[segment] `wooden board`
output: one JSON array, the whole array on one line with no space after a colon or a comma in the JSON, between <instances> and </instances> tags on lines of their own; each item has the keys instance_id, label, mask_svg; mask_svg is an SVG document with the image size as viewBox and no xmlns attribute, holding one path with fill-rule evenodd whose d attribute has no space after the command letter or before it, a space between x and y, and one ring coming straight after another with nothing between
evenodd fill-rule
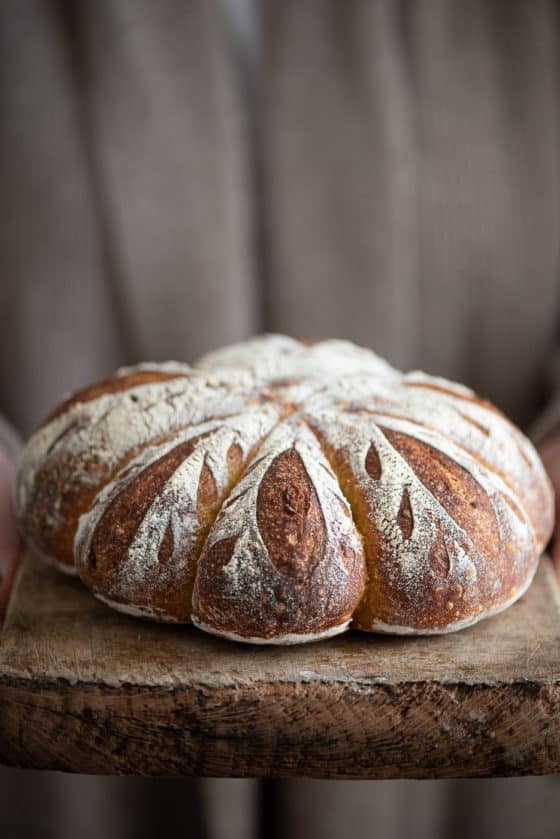
<instances>
[{"instance_id":1,"label":"wooden board","mask_svg":"<svg viewBox=\"0 0 560 839\"><path fill-rule=\"evenodd\" d=\"M221 641L192 628L157 625L120 615L94 599L81 584L31 560L24 560L0 642L0 761L10 765L88 773L231 776L305 776L340 778L409 778L536 774L560 771L560 606L549 560L545 558L528 593L505 613L455 635L409 639L349 633L329 641L290 648L253 647Z\"/></svg>"}]
</instances>

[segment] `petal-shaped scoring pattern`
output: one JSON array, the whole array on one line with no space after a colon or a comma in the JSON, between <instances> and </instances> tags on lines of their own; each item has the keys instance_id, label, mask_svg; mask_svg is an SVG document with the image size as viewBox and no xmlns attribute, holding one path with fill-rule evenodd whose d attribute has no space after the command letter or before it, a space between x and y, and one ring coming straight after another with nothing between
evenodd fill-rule
<instances>
[{"instance_id":1,"label":"petal-shaped scoring pattern","mask_svg":"<svg viewBox=\"0 0 560 839\"><path fill-rule=\"evenodd\" d=\"M216 520L199 561L193 600L193 620L200 628L231 638L280 643L315 639L341 632L347 627L364 590L365 572L361 539L352 520L350 508L340 489L338 482L314 435L302 421L288 419L275 428L259 450L258 456L231 494Z\"/></svg>"},{"instance_id":2,"label":"petal-shaped scoring pattern","mask_svg":"<svg viewBox=\"0 0 560 839\"><path fill-rule=\"evenodd\" d=\"M511 604L530 583L540 553L551 533L553 517L552 491L534 447L499 411L463 386L415 371L404 375L371 352L344 341L304 342L272 334L210 353L192 367L176 362L122 368L114 378L94 385L64 401L30 440L21 459L16 500L20 527L35 551L73 571L74 554L83 581L117 608L163 620L189 620L193 584L195 622L209 631L243 640L290 643L341 632L349 623L367 631L440 632L459 628Z\"/></svg>"},{"instance_id":3,"label":"petal-shaped scoring pattern","mask_svg":"<svg viewBox=\"0 0 560 839\"><path fill-rule=\"evenodd\" d=\"M145 446L166 438L177 430L230 414L236 414L250 407L256 399L247 397L246 391L227 381L219 381L185 367L171 378L168 364L158 373L152 366L142 365L139 370L153 374L149 380L138 385L136 373L132 367L100 386L87 388L65 402L65 410L54 412L29 440L21 455L16 492L16 510L21 529L35 552L71 573L73 569L73 541L79 516L88 510L98 491L109 481L116 477L127 461Z\"/></svg>"},{"instance_id":4,"label":"petal-shaped scoring pattern","mask_svg":"<svg viewBox=\"0 0 560 839\"><path fill-rule=\"evenodd\" d=\"M76 562L81 577L98 596L123 611L171 621L189 621L196 561L208 530L225 496L239 478L243 466L256 446L279 419L278 409L270 405L246 411L240 415L197 425L175 434L167 442L146 448L111 482L100 492L89 511L81 517L75 541Z\"/></svg>"},{"instance_id":5,"label":"petal-shaped scoring pattern","mask_svg":"<svg viewBox=\"0 0 560 839\"><path fill-rule=\"evenodd\" d=\"M367 630L428 631L457 628L477 619L483 610L492 611L517 598L531 578L539 553L535 533L528 515L499 475L447 438L409 422L385 417L386 425L381 426L371 414L337 414L336 423L330 414L313 416L315 426L329 452L346 495L351 499L356 520L366 542L369 586L355 618L357 627ZM375 472L371 474L372 447L375 451Z\"/></svg>"}]
</instances>

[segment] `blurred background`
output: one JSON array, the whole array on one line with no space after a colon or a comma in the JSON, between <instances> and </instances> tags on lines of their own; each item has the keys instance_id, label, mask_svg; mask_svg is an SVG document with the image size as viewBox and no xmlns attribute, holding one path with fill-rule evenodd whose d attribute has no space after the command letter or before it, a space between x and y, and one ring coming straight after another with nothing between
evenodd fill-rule
<instances>
[{"instance_id":1,"label":"blurred background","mask_svg":"<svg viewBox=\"0 0 560 839\"><path fill-rule=\"evenodd\" d=\"M559 306L559 59L560 9L551 0L116 0L2 0L0 12L0 410L9 426L25 438L67 391L109 374L118 366L145 360L192 360L209 349L268 330L306 338L342 337L373 349L398 367L421 369L465 382L495 402L527 430L556 422L560 403ZM8 839L152 837L163 830L219 839L265 837L438 837L556 837L560 828L559 778L429 782L198 781L91 778L0 769L0 834Z\"/></svg>"}]
</instances>

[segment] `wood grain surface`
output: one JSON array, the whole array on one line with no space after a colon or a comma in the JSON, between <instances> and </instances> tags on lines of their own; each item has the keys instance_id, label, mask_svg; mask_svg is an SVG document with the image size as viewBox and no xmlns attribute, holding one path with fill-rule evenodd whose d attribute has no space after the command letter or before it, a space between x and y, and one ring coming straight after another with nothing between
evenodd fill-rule
<instances>
[{"instance_id":1,"label":"wood grain surface","mask_svg":"<svg viewBox=\"0 0 560 839\"><path fill-rule=\"evenodd\" d=\"M94 599L79 582L26 557L0 640L0 761L9 765L89 773L230 776L306 776L340 778L410 778L540 774L560 771L560 604L548 558L543 558L534 584L519 602L502 614L454 635L408 639L350 633L328 641L289 648L253 647L218 640L193 628L158 625L120 615Z\"/></svg>"}]
</instances>

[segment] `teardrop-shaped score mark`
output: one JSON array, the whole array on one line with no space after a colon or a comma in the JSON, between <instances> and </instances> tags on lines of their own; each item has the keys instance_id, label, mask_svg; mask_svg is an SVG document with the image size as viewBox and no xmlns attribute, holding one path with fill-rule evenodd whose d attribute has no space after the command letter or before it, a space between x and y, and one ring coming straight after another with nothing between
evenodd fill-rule
<instances>
[{"instance_id":1,"label":"teardrop-shaped score mark","mask_svg":"<svg viewBox=\"0 0 560 839\"><path fill-rule=\"evenodd\" d=\"M382 470L381 462L375 445L372 443L369 448L365 462L365 469L370 478L377 481L381 478Z\"/></svg>"},{"instance_id":2,"label":"teardrop-shaped score mark","mask_svg":"<svg viewBox=\"0 0 560 839\"><path fill-rule=\"evenodd\" d=\"M289 577L303 579L310 576L323 557L325 548L325 522L315 489L308 475L300 456L292 447L276 457L261 480L257 500L257 522L260 534L271 562L277 570Z\"/></svg>"},{"instance_id":3,"label":"teardrop-shaped score mark","mask_svg":"<svg viewBox=\"0 0 560 839\"><path fill-rule=\"evenodd\" d=\"M205 519L217 506L219 499L218 488L213 474L207 462L207 456L205 456L204 462L201 470L197 494L197 512L200 519Z\"/></svg>"},{"instance_id":4,"label":"teardrop-shaped score mark","mask_svg":"<svg viewBox=\"0 0 560 839\"><path fill-rule=\"evenodd\" d=\"M397 517L397 522L405 540L411 537L414 525L414 519L409 494L408 487L405 487L402 497L400 506Z\"/></svg>"},{"instance_id":5,"label":"teardrop-shaped score mark","mask_svg":"<svg viewBox=\"0 0 560 839\"><path fill-rule=\"evenodd\" d=\"M435 576L442 578L448 577L451 569L451 562L442 531L440 530L430 550L428 558L428 562Z\"/></svg>"}]
</instances>

